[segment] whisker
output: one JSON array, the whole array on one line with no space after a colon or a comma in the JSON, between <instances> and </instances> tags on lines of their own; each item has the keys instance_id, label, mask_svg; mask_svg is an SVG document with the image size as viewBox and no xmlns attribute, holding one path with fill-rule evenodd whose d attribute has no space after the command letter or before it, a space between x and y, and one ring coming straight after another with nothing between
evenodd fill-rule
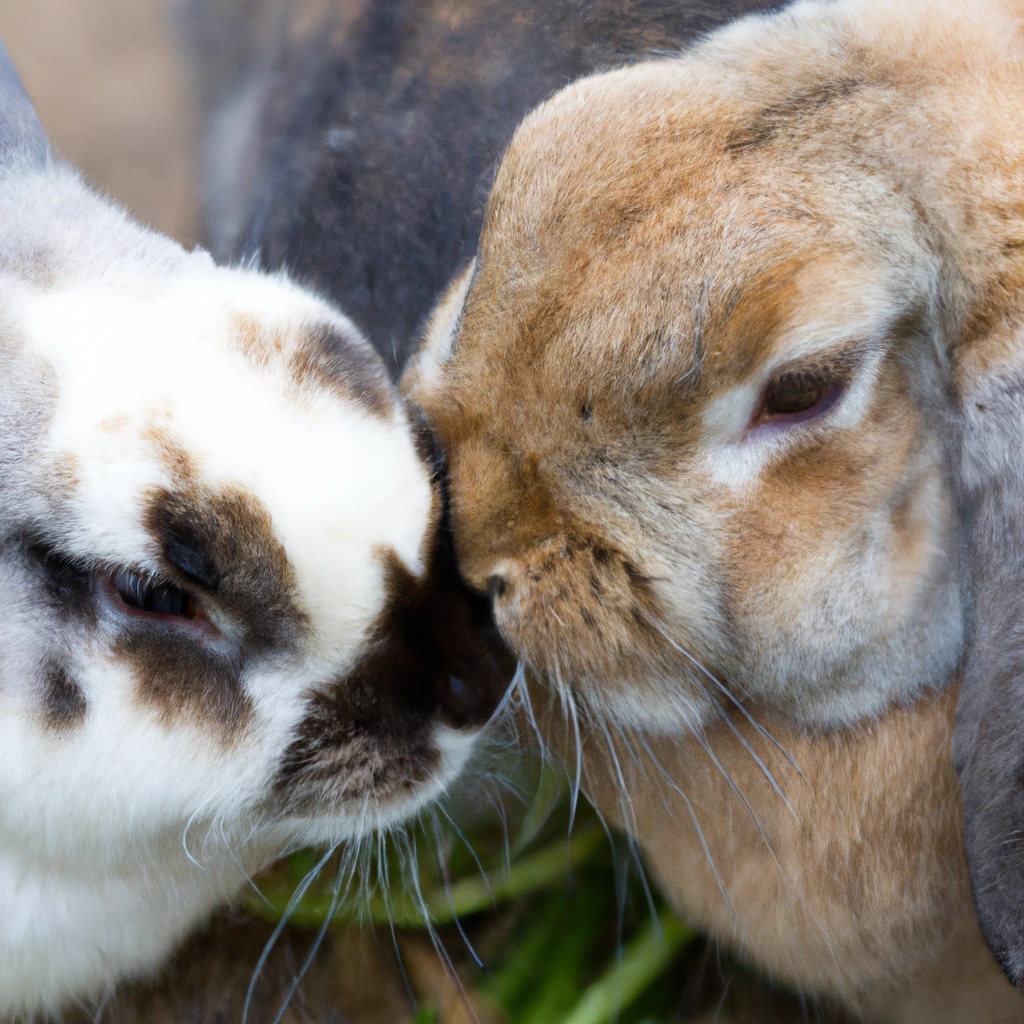
<instances>
[{"instance_id":1,"label":"whisker","mask_svg":"<svg viewBox=\"0 0 1024 1024\"><path fill-rule=\"evenodd\" d=\"M574 826L582 781L582 766L583 754L579 715L574 696L568 686L563 683L559 672L558 685L558 692L568 722L571 723L575 745L575 758L574 773L571 781L570 812L568 830L571 834Z\"/></svg>"},{"instance_id":2,"label":"whisker","mask_svg":"<svg viewBox=\"0 0 1024 1024\"><path fill-rule=\"evenodd\" d=\"M484 969L484 964L465 932L460 918L456 910L452 896L450 872L440 839L440 832L436 815L432 814L434 827L436 850L446 897L452 914L453 921L466 948L473 960L480 969ZM474 850L462 835L461 830L457 830L470 851L473 858L478 867L493 903L494 896L486 873ZM443 812L450 822L450 816Z\"/></svg>"},{"instance_id":3,"label":"whisker","mask_svg":"<svg viewBox=\"0 0 1024 1024\"><path fill-rule=\"evenodd\" d=\"M422 891L418 871L412 877L413 891L425 923L428 935L434 948L446 969L458 987L463 1004L475 1024L479 1024L478 1017L470 1001L449 953L431 919L428 905ZM465 934L456 915L455 922L459 931L471 954L481 967L483 966ZM443 874L446 890L451 903L449 879ZM416 848L414 835L412 839L414 852Z\"/></svg>"},{"instance_id":4,"label":"whisker","mask_svg":"<svg viewBox=\"0 0 1024 1024\"><path fill-rule=\"evenodd\" d=\"M635 835L637 831L637 823L631 797L622 770L617 751L603 716L599 716L597 720L599 727L603 733L616 775L620 794L620 806L623 816L624 824L628 823L628 831Z\"/></svg>"},{"instance_id":5,"label":"whisker","mask_svg":"<svg viewBox=\"0 0 1024 1024\"><path fill-rule=\"evenodd\" d=\"M430 809L430 815L434 823L435 833L439 833L436 811L440 811L444 816L455 833L469 852L478 870L493 901L494 896L487 873L472 844L463 831L455 822L442 803L439 803ZM446 869L446 863L441 866ZM447 871L444 875L447 879Z\"/></svg>"},{"instance_id":6,"label":"whisker","mask_svg":"<svg viewBox=\"0 0 1024 1024\"><path fill-rule=\"evenodd\" d=\"M705 856L715 878L717 886L729 912L735 919L736 915L727 894L724 883L710 850L706 837L697 817L692 803L689 797L664 768L651 749L645 737L641 734L639 738L655 766L669 785L684 802Z\"/></svg>"},{"instance_id":7,"label":"whisker","mask_svg":"<svg viewBox=\"0 0 1024 1024\"><path fill-rule=\"evenodd\" d=\"M684 657L735 706L757 732L774 745L786 759L792 768L804 779L803 773L798 764L791 754L771 732L765 728L720 680L704 666L702 662L675 641L664 626L657 618L645 612L647 619L673 648ZM768 779L775 785L774 779Z\"/></svg>"},{"instance_id":8,"label":"whisker","mask_svg":"<svg viewBox=\"0 0 1024 1024\"><path fill-rule=\"evenodd\" d=\"M271 1024L279 1024L283 1018L291 1001L312 964L322 945L330 925L341 902L340 873L332 887L331 900L328 911L318 931L317 935L307 956L299 970L295 975L279 1010Z\"/></svg>"},{"instance_id":9,"label":"whisker","mask_svg":"<svg viewBox=\"0 0 1024 1024\"><path fill-rule=\"evenodd\" d=\"M184 828L182 836L182 846L187 859L197 868L202 869L203 865L197 860L191 852L188 845L188 834L192 826L196 819L202 812L209 802L209 799L200 804L189 818Z\"/></svg>"},{"instance_id":10,"label":"whisker","mask_svg":"<svg viewBox=\"0 0 1024 1024\"><path fill-rule=\"evenodd\" d=\"M771 772L741 732L732 721L730 715L715 702L719 709L721 717L753 760L783 802L795 821L799 822L800 819L785 793Z\"/></svg>"},{"instance_id":11,"label":"whisker","mask_svg":"<svg viewBox=\"0 0 1024 1024\"><path fill-rule=\"evenodd\" d=\"M241 1024L246 1024L252 999L258 979L278 939L286 926L291 915L314 880L336 850L337 845L330 848L312 870L308 872L295 890L286 907L281 919L276 926L268 939L258 960L248 987L241 1017Z\"/></svg>"},{"instance_id":12,"label":"whisker","mask_svg":"<svg viewBox=\"0 0 1024 1024\"><path fill-rule=\"evenodd\" d=\"M746 797L735 782L731 775L721 763L707 739L700 731L694 730L692 736L705 752L727 784L749 815L762 839L774 858L774 854L769 838L760 821Z\"/></svg>"},{"instance_id":13,"label":"whisker","mask_svg":"<svg viewBox=\"0 0 1024 1024\"><path fill-rule=\"evenodd\" d=\"M643 774L645 779L653 784L655 781L650 774L639 755L634 748L624 728L619 723L613 723L621 741L629 752L633 760ZM670 820L674 820L674 813L665 795L663 788L658 784L656 788L664 808ZM664 775L664 769L661 770Z\"/></svg>"}]
</instances>

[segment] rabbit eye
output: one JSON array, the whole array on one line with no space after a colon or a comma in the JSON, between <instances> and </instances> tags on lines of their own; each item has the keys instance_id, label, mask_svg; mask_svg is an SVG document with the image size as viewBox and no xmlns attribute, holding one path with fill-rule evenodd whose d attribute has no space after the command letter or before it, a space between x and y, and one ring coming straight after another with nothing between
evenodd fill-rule
<instances>
[{"instance_id":1,"label":"rabbit eye","mask_svg":"<svg viewBox=\"0 0 1024 1024\"><path fill-rule=\"evenodd\" d=\"M125 569L121 569L114 573L112 581L114 589L123 604L139 612L154 615L194 618L198 611L195 601L185 592L169 583L159 581L145 575Z\"/></svg>"},{"instance_id":2,"label":"rabbit eye","mask_svg":"<svg viewBox=\"0 0 1024 1024\"><path fill-rule=\"evenodd\" d=\"M755 418L755 424L768 422L786 424L805 422L826 412L838 401L847 385L848 375L838 373L831 369L815 368L785 371L769 381L759 410Z\"/></svg>"}]
</instances>

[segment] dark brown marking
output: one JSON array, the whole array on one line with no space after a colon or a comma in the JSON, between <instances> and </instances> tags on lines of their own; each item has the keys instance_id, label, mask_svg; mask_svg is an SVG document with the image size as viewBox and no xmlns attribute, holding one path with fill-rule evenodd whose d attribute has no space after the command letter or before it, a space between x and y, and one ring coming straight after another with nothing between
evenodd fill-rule
<instances>
[{"instance_id":1,"label":"dark brown marking","mask_svg":"<svg viewBox=\"0 0 1024 1024\"><path fill-rule=\"evenodd\" d=\"M275 790L278 798L291 814L322 810L348 803L359 805L367 796L381 801L408 793L425 781L436 768L438 756L431 733L438 720L457 728L483 724L493 712L512 675L513 664L493 625L488 600L468 590L459 578L445 539L436 544L427 575L421 580L411 574L391 550L383 554L388 600L374 627L365 654L352 672L312 698L297 736L283 758Z\"/></svg>"},{"instance_id":2,"label":"dark brown marking","mask_svg":"<svg viewBox=\"0 0 1024 1024\"><path fill-rule=\"evenodd\" d=\"M725 150L733 152L756 147L772 141L781 133L790 129L803 119L840 99L846 98L864 84L856 79L843 79L838 81L826 83L813 90L795 95L781 103L768 106L759 111L746 123L730 132L726 141Z\"/></svg>"},{"instance_id":3,"label":"dark brown marking","mask_svg":"<svg viewBox=\"0 0 1024 1024\"><path fill-rule=\"evenodd\" d=\"M48 726L56 731L65 731L78 725L84 720L87 709L87 703L81 688L71 675L66 665L59 661L48 661L44 666L42 674L44 715Z\"/></svg>"},{"instance_id":4,"label":"dark brown marking","mask_svg":"<svg viewBox=\"0 0 1024 1024\"><path fill-rule=\"evenodd\" d=\"M84 619L88 624L95 622L95 610L92 599L93 595L92 576L88 566L80 564L48 544L38 541L26 541L26 551L29 559L38 566L42 576L43 590L51 606L66 618Z\"/></svg>"},{"instance_id":5,"label":"dark brown marking","mask_svg":"<svg viewBox=\"0 0 1024 1024\"><path fill-rule=\"evenodd\" d=\"M267 327L248 315L235 318L234 341L241 352L256 366L267 367L284 362L291 378L301 390L328 391L347 401L354 401L375 416L388 419L393 413L399 400L379 357L355 330L347 331L335 324L327 323L308 325L295 335L281 329Z\"/></svg>"},{"instance_id":6,"label":"dark brown marking","mask_svg":"<svg viewBox=\"0 0 1024 1024\"><path fill-rule=\"evenodd\" d=\"M161 488L151 493L143 525L159 544L171 568L182 573L181 584L201 582L217 595L217 603L240 618L247 626L249 644L261 650L292 647L305 626L305 616L295 605L296 580L285 550L274 535L270 514L256 497L233 487L212 494L197 487L171 492ZM183 560L188 571L177 564Z\"/></svg>"},{"instance_id":7,"label":"dark brown marking","mask_svg":"<svg viewBox=\"0 0 1024 1024\"><path fill-rule=\"evenodd\" d=\"M201 606L218 609L240 630L240 636L213 639L199 635L189 623L141 619L127 623L113 651L133 666L143 700L158 707L166 719L193 718L213 727L225 741L244 726L253 708L240 682L251 656L294 649L306 626L305 614L296 605L294 572L282 547L273 534L269 513L255 497L233 488L212 494L193 484L174 491L159 489L151 493L143 522L165 556L167 579L193 595Z\"/></svg>"},{"instance_id":8,"label":"dark brown marking","mask_svg":"<svg viewBox=\"0 0 1024 1024\"><path fill-rule=\"evenodd\" d=\"M308 329L289 361L291 373L300 386L329 390L345 400L355 400L367 411L378 417L387 418L393 414L397 401L396 392L389 379L383 364L372 348L355 333L345 333L334 324L320 324Z\"/></svg>"}]
</instances>

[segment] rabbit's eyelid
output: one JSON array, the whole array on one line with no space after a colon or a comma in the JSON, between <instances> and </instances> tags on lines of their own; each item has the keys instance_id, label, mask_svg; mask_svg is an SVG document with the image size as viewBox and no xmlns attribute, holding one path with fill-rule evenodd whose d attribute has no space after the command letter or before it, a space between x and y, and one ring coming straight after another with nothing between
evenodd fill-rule
<instances>
[{"instance_id":1,"label":"rabbit's eyelid","mask_svg":"<svg viewBox=\"0 0 1024 1024\"><path fill-rule=\"evenodd\" d=\"M850 387L859 364L856 353L844 352L833 358L825 360L807 360L791 363L775 370L765 381L747 427L743 440L749 440L752 435L763 428L776 430L805 424L826 414L840 402ZM791 411L771 411L772 390L787 378L820 382L823 392L822 397L805 408Z\"/></svg>"},{"instance_id":2,"label":"rabbit's eyelid","mask_svg":"<svg viewBox=\"0 0 1024 1024\"><path fill-rule=\"evenodd\" d=\"M705 412L705 464L712 481L737 492L755 484L767 466L799 444L799 439L819 430L842 430L856 427L862 420L871 404L876 380L884 353L881 345L866 345L850 349L851 368L848 382L826 409L802 422L756 423L753 418L762 401L763 387L756 390L753 385L739 385L718 398ZM769 380L784 370L784 366L777 368ZM810 365L810 360L785 366ZM837 357L847 357L845 353L837 353ZM831 361L822 359L821 366ZM853 358L859 349L860 358Z\"/></svg>"},{"instance_id":3,"label":"rabbit's eyelid","mask_svg":"<svg viewBox=\"0 0 1024 1024\"><path fill-rule=\"evenodd\" d=\"M205 606L189 591L176 585L173 581L144 569L140 570L127 567L120 567L116 569L96 570L97 588L108 607L116 613L132 619L162 623L169 623L192 629L211 639L218 640L223 638L224 634ZM181 594L183 599L183 611L179 613L148 610L133 603L125 597L125 589L137 591L134 595L140 606L144 601L143 590L173 590Z\"/></svg>"}]
</instances>

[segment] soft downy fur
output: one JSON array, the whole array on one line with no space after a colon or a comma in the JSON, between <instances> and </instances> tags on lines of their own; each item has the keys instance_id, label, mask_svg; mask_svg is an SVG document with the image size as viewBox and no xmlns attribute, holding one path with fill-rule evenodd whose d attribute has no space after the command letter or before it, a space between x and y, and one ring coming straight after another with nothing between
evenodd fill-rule
<instances>
[{"instance_id":1,"label":"soft downy fur","mask_svg":"<svg viewBox=\"0 0 1024 1024\"><path fill-rule=\"evenodd\" d=\"M404 364L437 297L474 252L493 171L518 122L531 108L576 77L677 49L732 17L772 5L768 0L290 0L176 0L177 18L191 52L204 117L203 186L211 249L220 258L255 258L267 270L281 269L330 296L368 337L394 372Z\"/></svg>"},{"instance_id":2,"label":"soft downy fur","mask_svg":"<svg viewBox=\"0 0 1024 1024\"><path fill-rule=\"evenodd\" d=\"M964 366L964 453L961 482L964 513L970 525L971 557L974 568L974 631L966 659L953 751L963 796L967 846L977 907L984 934L1011 981L1024 989L1024 650L1022 644L1024 557L1024 475L1021 471L1021 438L1024 434L1024 356L1016 342L1019 327L1009 314L1005 316L993 345L985 347Z\"/></svg>"},{"instance_id":3,"label":"soft downy fur","mask_svg":"<svg viewBox=\"0 0 1024 1024\"><path fill-rule=\"evenodd\" d=\"M993 543L1016 484L994 493L979 520L968 514L975 492L1012 475L1020 417L1002 418L990 395L1014 405L1024 221L1020 83L1024 52L1019 2L802 2L776 15L748 18L716 33L688 54L582 80L540 107L520 127L495 177L477 257L441 302L403 387L426 412L446 453L459 567L474 586L491 591L498 625L539 685L530 689L542 736L565 756L605 813L632 831L681 909L780 978L836 999L866 1021L1024 1021L1024 999L1006 983L984 945L973 910L950 747L958 674L969 623L971 558L1006 562L977 601L977 649L1013 630L1014 532ZM964 776L969 830L996 797L985 841L1014 848L1018 791L1004 776L1020 739L995 687L975 706L981 661L969 663L965 722L981 721L978 735L961 733L962 760L982 766ZM1019 875L995 871L1019 907ZM982 910L996 889L980 874Z\"/></svg>"},{"instance_id":4,"label":"soft downy fur","mask_svg":"<svg viewBox=\"0 0 1024 1024\"><path fill-rule=\"evenodd\" d=\"M6 611L0 637L0 1018L30 1016L98 997L119 980L150 972L255 870L293 844L335 844L389 827L441 792L464 764L475 736L495 709L508 677L500 650L491 643L487 605L464 592L446 544L434 448L391 384L379 359L347 318L284 277L217 267L205 251L190 252L132 222L53 155L5 53L0 48L0 589Z\"/></svg>"}]
</instances>

